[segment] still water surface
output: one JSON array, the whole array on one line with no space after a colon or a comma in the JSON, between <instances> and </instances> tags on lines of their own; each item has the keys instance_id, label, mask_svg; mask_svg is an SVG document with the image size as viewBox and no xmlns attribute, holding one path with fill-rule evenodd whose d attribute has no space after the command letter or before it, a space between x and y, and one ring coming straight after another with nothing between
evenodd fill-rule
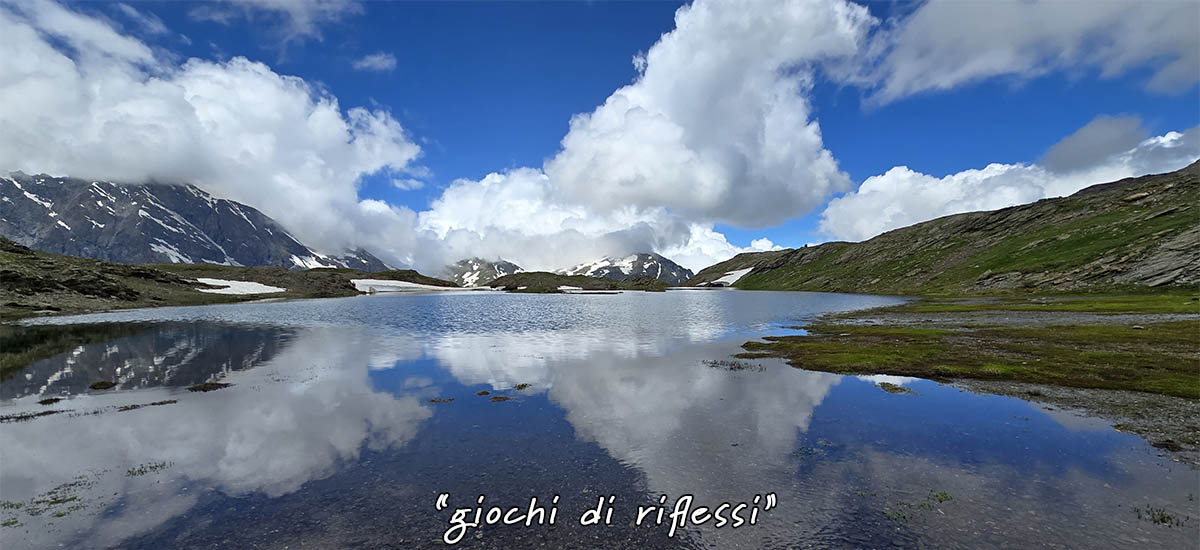
<instances>
[{"instance_id":1,"label":"still water surface","mask_svg":"<svg viewBox=\"0 0 1200 550\"><path fill-rule=\"evenodd\" d=\"M386 296L130 311L54 319L53 324L104 323L110 334L37 362L0 384L0 415L56 410L68 412L0 425L0 547L13 548L322 547L439 547L454 508L484 504L528 507L530 497L560 498L555 526L496 526L469 530L459 547L638 548L946 547L1194 548L1200 531L1195 514L1199 473L1168 460L1136 436L1116 432L1109 423L1004 397L974 394L927 381L882 377L848 377L795 369L775 360L753 362L758 368L731 372L704 363L729 358L748 339L796 332L789 328L823 313L898 303L895 297L721 290L609 295L520 295L473 293ZM759 512L756 525L686 527L668 539L670 519L633 526L636 507L693 494L694 506L744 502L774 492L779 506ZM612 525L579 526L579 515L608 495L614 496ZM191 394L186 387L210 379L234 384L218 391ZM885 394L876 383L899 382L917 394ZM1149 520L1158 508L1182 520L1168 527ZM88 389L97 379L120 382L112 391ZM440 493L449 493L450 510L434 510ZM51 406L36 401L54 396L66 398Z\"/></svg>"}]
</instances>

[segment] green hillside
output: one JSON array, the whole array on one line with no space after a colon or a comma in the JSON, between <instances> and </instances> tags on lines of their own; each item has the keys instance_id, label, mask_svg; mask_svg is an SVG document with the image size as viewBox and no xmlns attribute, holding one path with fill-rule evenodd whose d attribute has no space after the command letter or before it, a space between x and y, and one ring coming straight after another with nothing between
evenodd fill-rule
<instances>
[{"instance_id":1,"label":"green hillside","mask_svg":"<svg viewBox=\"0 0 1200 550\"><path fill-rule=\"evenodd\" d=\"M1025 292L1072 292L1132 290L1156 287L1193 287L1200 283L1200 161L1176 172L1135 178L1089 187L1070 196L997 210L953 215L894 230L860 243L833 242L811 247L781 251L742 254L701 271L686 284L694 286L709 284L731 271L754 268L733 286L745 289L796 290L910 294L995 294Z\"/></svg>"}]
</instances>

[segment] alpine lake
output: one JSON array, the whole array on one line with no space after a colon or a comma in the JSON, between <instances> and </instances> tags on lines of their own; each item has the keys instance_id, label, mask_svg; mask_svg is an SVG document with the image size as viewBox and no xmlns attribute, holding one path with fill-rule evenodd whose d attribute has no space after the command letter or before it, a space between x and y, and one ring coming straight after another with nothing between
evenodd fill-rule
<instances>
[{"instance_id":1,"label":"alpine lake","mask_svg":"<svg viewBox=\"0 0 1200 550\"><path fill-rule=\"evenodd\" d=\"M0 548L448 548L641 548L1195 548L1200 535L1197 507L1200 473L1099 418L921 379L812 373L773 359L734 359L745 341L790 333L823 313L899 304L903 297L724 290L673 290L655 293L525 295L494 292L447 292L134 310L38 320L27 328L48 346L0 383Z\"/></svg>"}]
</instances>

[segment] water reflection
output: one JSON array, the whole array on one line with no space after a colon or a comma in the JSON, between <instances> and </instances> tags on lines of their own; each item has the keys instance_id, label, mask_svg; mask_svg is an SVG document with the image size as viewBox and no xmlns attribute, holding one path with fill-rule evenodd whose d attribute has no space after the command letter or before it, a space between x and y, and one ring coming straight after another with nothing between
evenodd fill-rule
<instances>
[{"instance_id":1,"label":"water reflection","mask_svg":"<svg viewBox=\"0 0 1200 550\"><path fill-rule=\"evenodd\" d=\"M0 438L5 442L0 482L5 502L29 502L83 476L81 486L58 491L87 506L54 518L71 507L57 506L40 515L18 514L23 539L10 542L38 546L67 541L104 548L186 512L204 491L215 491L234 496L258 492L274 498L294 491L308 481L332 475L339 466L356 459L364 448L377 451L399 446L411 439L431 412L418 398L374 391L368 384L367 366L378 359L362 331L301 331L283 339L279 330L251 329L237 338L194 338L195 334L169 326L116 344L101 344L51 360L53 364L83 357L103 358L111 345L136 372L162 372L151 367L168 364L164 357L191 358L170 364L180 369L195 368L185 380L234 365L258 367L226 378L234 387L205 394L192 394L164 389L79 396L57 404L77 411L103 414L62 415L0 425ZM209 362L196 361L214 348L188 349L192 343L211 344L213 339L226 343L226 351L247 350L247 355L212 355ZM178 403L120 412L111 410L113 405L150 402L174 398ZM167 464L162 475L128 475L129 469L148 464ZM257 341L258 346L239 348L242 336ZM11 527L4 532L6 542L17 533ZM272 349L271 355L250 351Z\"/></svg>"},{"instance_id":2,"label":"water reflection","mask_svg":"<svg viewBox=\"0 0 1200 550\"><path fill-rule=\"evenodd\" d=\"M547 332L528 339L499 335L446 336L430 347L436 359L464 385L486 384L497 390L525 383L547 391L549 399L564 409L579 438L599 444L615 458L643 470L653 492L674 495L689 493L715 501L744 497L748 488L760 484L764 468L785 463L795 447L797 434L806 430L813 411L841 376L776 367L759 372L732 373L703 365L703 360L726 357L738 350L728 342L693 344L666 355L666 345L611 346L605 338Z\"/></svg>"},{"instance_id":3,"label":"water reflection","mask_svg":"<svg viewBox=\"0 0 1200 550\"><path fill-rule=\"evenodd\" d=\"M287 342L293 331L285 328L269 327L233 327L212 322L178 323L154 324L107 324L71 326L73 338L64 340L61 352L33 362L24 368L16 378L0 385L0 400L34 395L63 397L87 392L91 383L102 380L116 382L118 390L164 386L189 386L257 365L274 357ZM15 327L8 330L33 332L26 339L53 339L47 332L54 327ZM5 348L3 354L18 354L25 350Z\"/></svg>"},{"instance_id":4,"label":"water reflection","mask_svg":"<svg viewBox=\"0 0 1200 550\"><path fill-rule=\"evenodd\" d=\"M708 505L775 491L781 505L754 527L737 530L690 529L670 541L655 527L629 528L629 508L617 515L624 528L584 529L568 523L551 530L490 529L467 541L471 547L700 547L1082 545L1096 547L1148 544L1184 547L1200 533L1195 521L1172 529L1139 520L1134 506L1167 507L1184 515L1196 507L1187 492L1200 480L1195 471L1170 468L1139 438L1113 432L1105 422L1035 408L1020 400L964 393L926 381L893 377L843 377L794 369L775 361L760 361L762 368L733 372L705 365L704 360L726 358L745 340L822 311L887 303L888 298L765 293L701 292L610 296L415 296L306 302L307 318L291 303L158 310L165 319L141 333L69 349L0 384L0 413L43 410L36 398L66 390L71 398L52 406L72 412L0 425L0 499L28 504L46 495L68 494L79 499L40 514L0 509L0 521L18 517L21 526L0 528L3 547L156 547L184 545L436 546L449 514L432 511L433 496L442 491L512 503L537 495L562 494L566 518L611 492L629 506L689 493ZM180 385L216 377L235 385L212 393L188 394ZM87 379L112 376L123 383L114 393L84 391ZM152 321L153 312L124 312L90 319ZM887 394L876 385L884 382L911 387L917 394ZM122 411L119 407L171 400L177 403ZM494 404L480 390L512 398Z\"/></svg>"},{"instance_id":5,"label":"water reflection","mask_svg":"<svg viewBox=\"0 0 1200 550\"><path fill-rule=\"evenodd\" d=\"M1140 540L1153 540L1168 546L1185 544L1198 533L1195 523L1173 531L1140 521L1132 506L1171 502L1179 514L1195 508L1180 482L1196 484L1197 472L1166 467L1140 439L1113 433L1110 423L1058 410L1043 411L1017 399L976 395L912 378L888 376L847 377L797 370L769 360L764 371L729 372L705 366L704 360L737 352L731 342L698 343L674 348L665 340L658 346L605 345L606 338L580 334L546 333L527 339L501 335L444 336L428 349L463 385L502 389L529 382L563 410L579 440L597 443L612 457L642 472L649 496L694 494L698 504L747 501L757 494L777 492L781 507L752 531L700 529L704 547L790 547L798 545L866 546L899 545L1040 544L1071 546L1087 540L1090 547L1121 546ZM881 382L916 387L920 394L894 395L877 387ZM814 410L826 413L813 425Z\"/></svg>"}]
</instances>

